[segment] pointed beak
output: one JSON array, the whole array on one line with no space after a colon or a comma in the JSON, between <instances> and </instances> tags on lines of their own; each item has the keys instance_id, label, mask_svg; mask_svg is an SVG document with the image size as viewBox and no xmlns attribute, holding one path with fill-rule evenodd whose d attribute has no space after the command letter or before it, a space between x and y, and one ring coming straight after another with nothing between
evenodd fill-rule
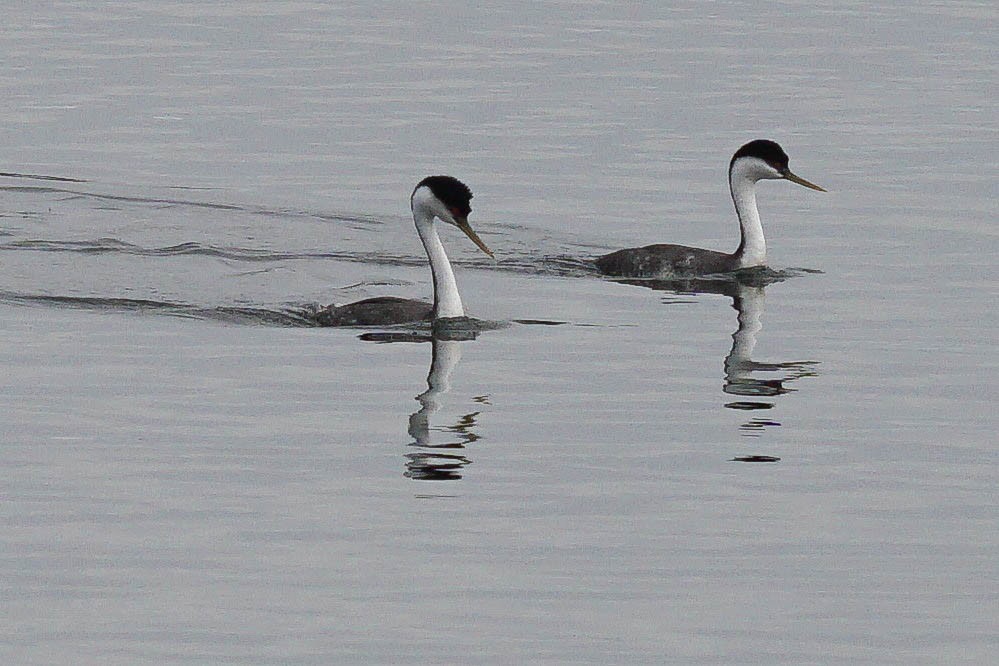
<instances>
[{"instance_id":1,"label":"pointed beak","mask_svg":"<svg viewBox=\"0 0 999 666\"><path fill-rule=\"evenodd\" d=\"M794 174L788 169L783 169L782 174L783 178L798 184L817 191L826 192L827 190Z\"/></svg>"},{"instance_id":2,"label":"pointed beak","mask_svg":"<svg viewBox=\"0 0 999 666\"><path fill-rule=\"evenodd\" d=\"M468 223L467 218L458 215L454 215L455 220L454 224L461 230L485 253L490 257L495 258L493 253L478 236Z\"/></svg>"}]
</instances>

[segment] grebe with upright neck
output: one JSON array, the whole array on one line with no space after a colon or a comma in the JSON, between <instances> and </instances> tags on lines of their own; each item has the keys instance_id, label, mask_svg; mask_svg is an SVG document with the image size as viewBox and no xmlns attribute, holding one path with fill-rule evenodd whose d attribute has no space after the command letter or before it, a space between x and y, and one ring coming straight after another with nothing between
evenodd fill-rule
<instances>
[{"instance_id":1,"label":"grebe with upright neck","mask_svg":"<svg viewBox=\"0 0 999 666\"><path fill-rule=\"evenodd\" d=\"M729 253L671 244L659 244L619 250L596 259L597 268L605 274L613 276L651 278L685 277L730 272L742 269L764 266L766 262L766 243L756 201L756 182L767 179L784 179L818 191L827 191L789 171L789 157L778 144L769 140L759 139L747 143L734 153L729 168L729 181L731 194L740 223L741 241L735 252Z\"/></svg>"},{"instance_id":2,"label":"grebe with upright neck","mask_svg":"<svg viewBox=\"0 0 999 666\"><path fill-rule=\"evenodd\" d=\"M424 301L394 297L376 297L341 306L332 305L317 314L316 319L322 326L382 326L441 319L464 317L465 313L453 270L437 231L435 219L455 226L467 235L480 249L491 257L493 253L470 227L467 218L471 211L470 200L473 196L469 188L456 178L441 175L426 177L416 185L411 196L411 208L416 228L427 254L432 274L434 299L432 304Z\"/></svg>"}]
</instances>

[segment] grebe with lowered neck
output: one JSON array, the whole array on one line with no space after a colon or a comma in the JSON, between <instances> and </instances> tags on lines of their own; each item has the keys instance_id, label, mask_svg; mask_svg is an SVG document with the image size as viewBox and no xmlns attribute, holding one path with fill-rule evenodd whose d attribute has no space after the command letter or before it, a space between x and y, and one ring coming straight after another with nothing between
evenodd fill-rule
<instances>
[{"instance_id":1,"label":"grebe with lowered neck","mask_svg":"<svg viewBox=\"0 0 999 666\"><path fill-rule=\"evenodd\" d=\"M428 257L433 280L434 300L432 304L424 301L394 297L376 297L341 306L332 305L316 314L316 319L322 326L383 326L433 320L464 317L465 313L453 271L437 231L435 218L459 228L484 252L492 257L493 253L470 227L467 218L471 211L470 202L473 194L464 183L450 176L430 176L418 182L411 196L411 208L415 225Z\"/></svg>"},{"instance_id":2,"label":"grebe with lowered neck","mask_svg":"<svg viewBox=\"0 0 999 666\"><path fill-rule=\"evenodd\" d=\"M826 190L792 173L788 168L789 158L778 144L770 140L758 139L745 144L734 154L729 167L730 190L739 220L742 240L736 251L730 254L711 250L670 244L658 244L637 248L624 249L596 258L596 265L602 273L613 276L652 278L664 278L692 276L731 272L742 269L764 266L766 262L766 243L756 201L756 182L767 179L784 179L818 191Z\"/></svg>"}]
</instances>

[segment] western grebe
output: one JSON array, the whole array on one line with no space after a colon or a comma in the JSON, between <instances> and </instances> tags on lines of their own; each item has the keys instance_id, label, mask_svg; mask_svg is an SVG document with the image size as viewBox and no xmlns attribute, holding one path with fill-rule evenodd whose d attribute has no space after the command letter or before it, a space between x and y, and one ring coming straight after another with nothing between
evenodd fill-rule
<instances>
[{"instance_id":1,"label":"western grebe","mask_svg":"<svg viewBox=\"0 0 999 666\"><path fill-rule=\"evenodd\" d=\"M323 326L381 326L465 316L453 270L435 226L435 218L459 228L484 252L492 257L493 253L470 227L466 217L471 213L470 200L473 194L464 183L450 176L430 176L418 182L411 196L411 208L416 228L427 254L433 279L434 300L432 304L423 301L393 297L376 297L341 306L332 305L318 313L316 318Z\"/></svg>"},{"instance_id":2,"label":"western grebe","mask_svg":"<svg viewBox=\"0 0 999 666\"><path fill-rule=\"evenodd\" d=\"M756 201L756 182L765 179L784 179L818 191L826 190L792 173L788 168L789 158L782 148L774 141L759 139L747 143L735 152L729 166L729 185L741 227L741 241L735 252L730 254L711 250L670 244L658 244L637 248L624 249L596 258L596 265L602 273L614 276L662 278L702 275L727 272L766 265L766 244Z\"/></svg>"}]
</instances>

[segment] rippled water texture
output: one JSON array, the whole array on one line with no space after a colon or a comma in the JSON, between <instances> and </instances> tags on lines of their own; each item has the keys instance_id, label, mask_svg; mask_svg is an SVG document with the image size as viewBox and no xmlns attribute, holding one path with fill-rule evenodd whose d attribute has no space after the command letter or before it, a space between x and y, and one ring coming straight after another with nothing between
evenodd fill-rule
<instances>
[{"instance_id":1,"label":"rippled water texture","mask_svg":"<svg viewBox=\"0 0 999 666\"><path fill-rule=\"evenodd\" d=\"M996 652L996 296L996 70L993 3L490 3L260 2L34 3L6 7L0 27L0 426L0 579L3 583L0 659L11 664L315 663L988 663ZM757 136L781 142L795 172L829 190L825 195L785 182L761 182L758 194L772 268L737 280L615 281L598 277L591 259L615 249L665 241L729 251L739 243L725 172L734 149ZM407 207L414 183L434 172L458 176L475 191L470 222L497 256L490 260L453 228L442 231L471 319L439 328L335 329L315 327L319 308L378 295L431 299L431 277Z\"/></svg>"}]
</instances>

